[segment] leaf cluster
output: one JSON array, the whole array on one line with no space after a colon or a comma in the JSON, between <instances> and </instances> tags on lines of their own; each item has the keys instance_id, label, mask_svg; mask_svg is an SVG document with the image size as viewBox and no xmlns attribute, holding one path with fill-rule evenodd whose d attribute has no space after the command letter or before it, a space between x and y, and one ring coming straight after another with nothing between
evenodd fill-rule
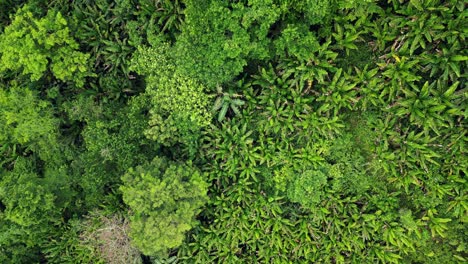
<instances>
[{"instance_id":1,"label":"leaf cluster","mask_svg":"<svg viewBox=\"0 0 468 264\"><path fill-rule=\"evenodd\" d=\"M197 170L189 165L173 163L157 156L151 163L131 169L122 177L123 184L120 188L123 194L123 199L132 211L130 215L131 236L136 246L146 255L165 255L167 250L181 245L184 238L184 233L188 231L196 224L194 217L206 201L207 185Z\"/></svg>"},{"instance_id":2,"label":"leaf cluster","mask_svg":"<svg viewBox=\"0 0 468 264\"><path fill-rule=\"evenodd\" d=\"M1 62L0 73L9 70L27 75L29 75L32 81L37 81L50 69L54 76L61 81L72 81L79 87L84 86L84 78L89 75L88 64L89 55L78 51L78 43L71 37L67 22L60 12L49 11L46 16L40 19L36 18L31 11L31 7L26 5L17 11L11 24L7 26L0 38Z\"/></svg>"}]
</instances>

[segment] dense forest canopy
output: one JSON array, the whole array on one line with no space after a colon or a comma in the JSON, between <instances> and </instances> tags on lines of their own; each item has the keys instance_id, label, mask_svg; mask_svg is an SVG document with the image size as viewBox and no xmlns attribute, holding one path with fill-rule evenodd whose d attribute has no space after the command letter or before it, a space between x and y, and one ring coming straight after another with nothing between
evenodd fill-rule
<instances>
[{"instance_id":1,"label":"dense forest canopy","mask_svg":"<svg viewBox=\"0 0 468 264\"><path fill-rule=\"evenodd\" d=\"M459 0L257 0L0 0L0 263L468 263L468 134L467 44L468 26L466 2Z\"/></svg>"}]
</instances>

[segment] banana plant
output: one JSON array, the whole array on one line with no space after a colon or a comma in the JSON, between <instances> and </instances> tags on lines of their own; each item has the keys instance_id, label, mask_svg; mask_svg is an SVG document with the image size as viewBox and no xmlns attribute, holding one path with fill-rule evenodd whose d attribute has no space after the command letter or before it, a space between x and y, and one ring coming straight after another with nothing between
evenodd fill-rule
<instances>
[{"instance_id":1,"label":"banana plant","mask_svg":"<svg viewBox=\"0 0 468 264\"><path fill-rule=\"evenodd\" d=\"M228 92L223 92L223 90L221 86L217 86L217 92L218 96L214 104L213 108L213 112L219 111L218 116L218 121L220 122L225 118L228 111L230 108L236 115L240 114L240 112L239 107L243 106L245 103L244 101L240 99L243 96L234 92L233 90L229 90Z\"/></svg>"},{"instance_id":2,"label":"banana plant","mask_svg":"<svg viewBox=\"0 0 468 264\"><path fill-rule=\"evenodd\" d=\"M435 83L430 84L427 81L420 90L416 85L410 84L413 89L401 89L405 94L405 98L399 100L396 104L397 109L394 113L398 116L409 116L409 121L418 125L419 126L430 127L437 133L437 126L440 126L444 119L441 114L446 107L445 105L441 104L439 99L430 95L434 89Z\"/></svg>"},{"instance_id":3,"label":"banana plant","mask_svg":"<svg viewBox=\"0 0 468 264\"><path fill-rule=\"evenodd\" d=\"M436 209L430 209L427 211L427 215L422 217L421 219L428 222L432 237L441 236L439 237L444 237L446 236L446 232L448 229L448 227L447 223L452 221L453 220L449 218L445 218L435 217L439 214L438 213Z\"/></svg>"},{"instance_id":4,"label":"banana plant","mask_svg":"<svg viewBox=\"0 0 468 264\"><path fill-rule=\"evenodd\" d=\"M387 78L389 83L384 88L381 93L380 97L385 98L384 100L388 103L393 102L397 97L401 95L401 87L405 86L410 83L418 81L422 78L417 70L419 66L419 60L406 57L401 58L395 54L391 54L395 61L391 64L389 60L385 63L377 63L378 66L383 70L382 75Z\"/></svg>"},{"instance_id":5,"label":"banana plant","mask_svg":"<svg viewBox=\"0 0 468 264\"><path fill-rule=\"evenodd\" d=\"M379 23L369 22L366 29L372 36L374 40L370 44L374 50L384 51L386 47L388 47L389 43L394 40L397 36L397 31L395 25L391 23L390 18L387 18Z\"/></svg>"},{"instance_id":6,"label":"banana plant","mask_svg":"<svg viewBox=\"0 0 468 264\"><path fill-rule=\"evenodd\" d=\"M448 47L442 47L440 51L434 54L425 54L422 56L425 66L423 70L430 73L430 78L433 78L437 76L445 82L449 81L454 81L463 76L463 69L464 65L468 59L468 56L458 53L461 48L459 42L455 42L452 46Z\"/></svg>"},{"instance_id":7,"label":"banana plant","mask_svg":"<svg viewBox=\"0 0 468 264\"><path fill-rule=\"evenodd\" d=\"M434 41L432 40L437 38L438 33L445 29L444 25L440 24L440 20L437 16L431 15L427 13L423 13L418 17L414 19L407 22L406 25L408 26L409 30L405 37L408 39L408 45L410 42L409 53L412 56L418 48L423 48L421 49L426 50L426 44L430 44Z\"/></svg>"},{"instance_id":8,"label":"banana plant","mask_svg":"<svg viewBox=\"0 0 468 264\"><path fill-rule=\"evenodd\" d=\"M339 68L334 75L331 81L322 91L322 93L317 99L318 102L323 102L317 111L322 114L323 113L329 116L332 112L332 116L337 116L339 111L342 109L347 108L351 110L354 108L354 104L357 102L356 95L356 88L357 83L353 82L349 82L351 78L346 72L343 74L342 68Z\"/></svg>"},{"instance_id":9,"label":"banana plant","mask_svg":"<svg viewBox=\"0 0 468 264\"><path fill-rule=\"evenodd\" d=\"M368 64L362 70L356 67L355 68L354 77L351 77L353 82L355 82L359 92L357 97L356 97L358 108L364 111L373 107L380 106L386 104L380 96L380 91L384 88L385 84L384 81L379 78L379 69L377 68L369 69Z\"/></svg>"},{"instance_id":10,"label":"banana plant","mask_svg":"<svg viewBox=\"0 0 468 264\"><path fill-rule=\"evenodd\" d=\"M162 1L157 1L160 6L157 10L159 14L158 22L161 26L161 32L180 30L180 27L183 23L183 17L184 19L183 10L184 8L182 3L178 0L173 1L167 0Z\"/></svg>"},{"instance_id":11,"label":"banana plant","mask_svg":"<svg viewBox=\"0 0 468 264\"><path fill-rule=\"evenodd\" d=\"M335 31L332 35L334 39L335 43L332 48L339 50L343 50L344 49L346 53L346 55L349 55L350 51L353 50L357 50L358 48L355 43L359 38L359 37L362 32L363 31L357 31L354 26L350 24L346 24L343 26L339 24L335 24Z\"/></svg>"}]
</instances>

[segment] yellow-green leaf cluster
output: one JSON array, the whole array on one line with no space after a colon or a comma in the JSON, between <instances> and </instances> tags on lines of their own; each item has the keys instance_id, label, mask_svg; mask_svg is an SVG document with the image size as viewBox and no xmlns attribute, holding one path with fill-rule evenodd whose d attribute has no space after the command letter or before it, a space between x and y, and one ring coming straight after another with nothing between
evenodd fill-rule
<instances>
[{"instance_id":1,"label":"yellow-green leaf cluster","mask_svg":"<svg viewBox=\"0 0 468 264\"><path fill-rule=\"evenodd\" d=\"M88 69L88 63L89 55L78 51L79 45L71 36L66 20L61 13L52 10L48 12L46 16L39 19L34 16L30 6L26 5L16 13L10 25L6 27L2 35L0 35L0 73L9 70L29 76L32 81L38 81L49 69L58 80L65 81L72 81L78 86L83 86L85 77L90 75Z\"/></svg>"},{"instance_id":2,"label":"yellow-green leaf cluster","mask_svg":"<svg viewBox=\"0 0 468 264\"><path fill-rule=\"evenodd\" d=\"M129 170L122 178L124 184L120 188L123 194L124 201L131 209L130 221L131 231L130 235L136 247L147 255L164 255L170 249L177 247L182 244L186 232L196 225L194 218L198 213L207 200L207 186L200 172L189 164L181 164L167 161L163 158L156 157L152 162Z\"/></svg>"}]
</instances>

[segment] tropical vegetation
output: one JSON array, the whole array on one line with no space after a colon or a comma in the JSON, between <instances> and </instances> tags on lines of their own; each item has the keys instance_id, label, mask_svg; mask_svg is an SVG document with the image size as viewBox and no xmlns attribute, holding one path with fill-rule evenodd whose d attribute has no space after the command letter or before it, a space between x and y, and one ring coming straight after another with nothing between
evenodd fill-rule
<instances>
[{"instance_id":1,"label":"tropical vegetation","mask_svg":"<svg viewBox=\"0 0 468 264\"><path fill-rule=\"evenodd\" d=\"M0 0L0 263L468 263L468 94L467 81L468 48L466 44L468 29L466 2L459 0L72 0Z\"/></svg>"}]
</instances>

